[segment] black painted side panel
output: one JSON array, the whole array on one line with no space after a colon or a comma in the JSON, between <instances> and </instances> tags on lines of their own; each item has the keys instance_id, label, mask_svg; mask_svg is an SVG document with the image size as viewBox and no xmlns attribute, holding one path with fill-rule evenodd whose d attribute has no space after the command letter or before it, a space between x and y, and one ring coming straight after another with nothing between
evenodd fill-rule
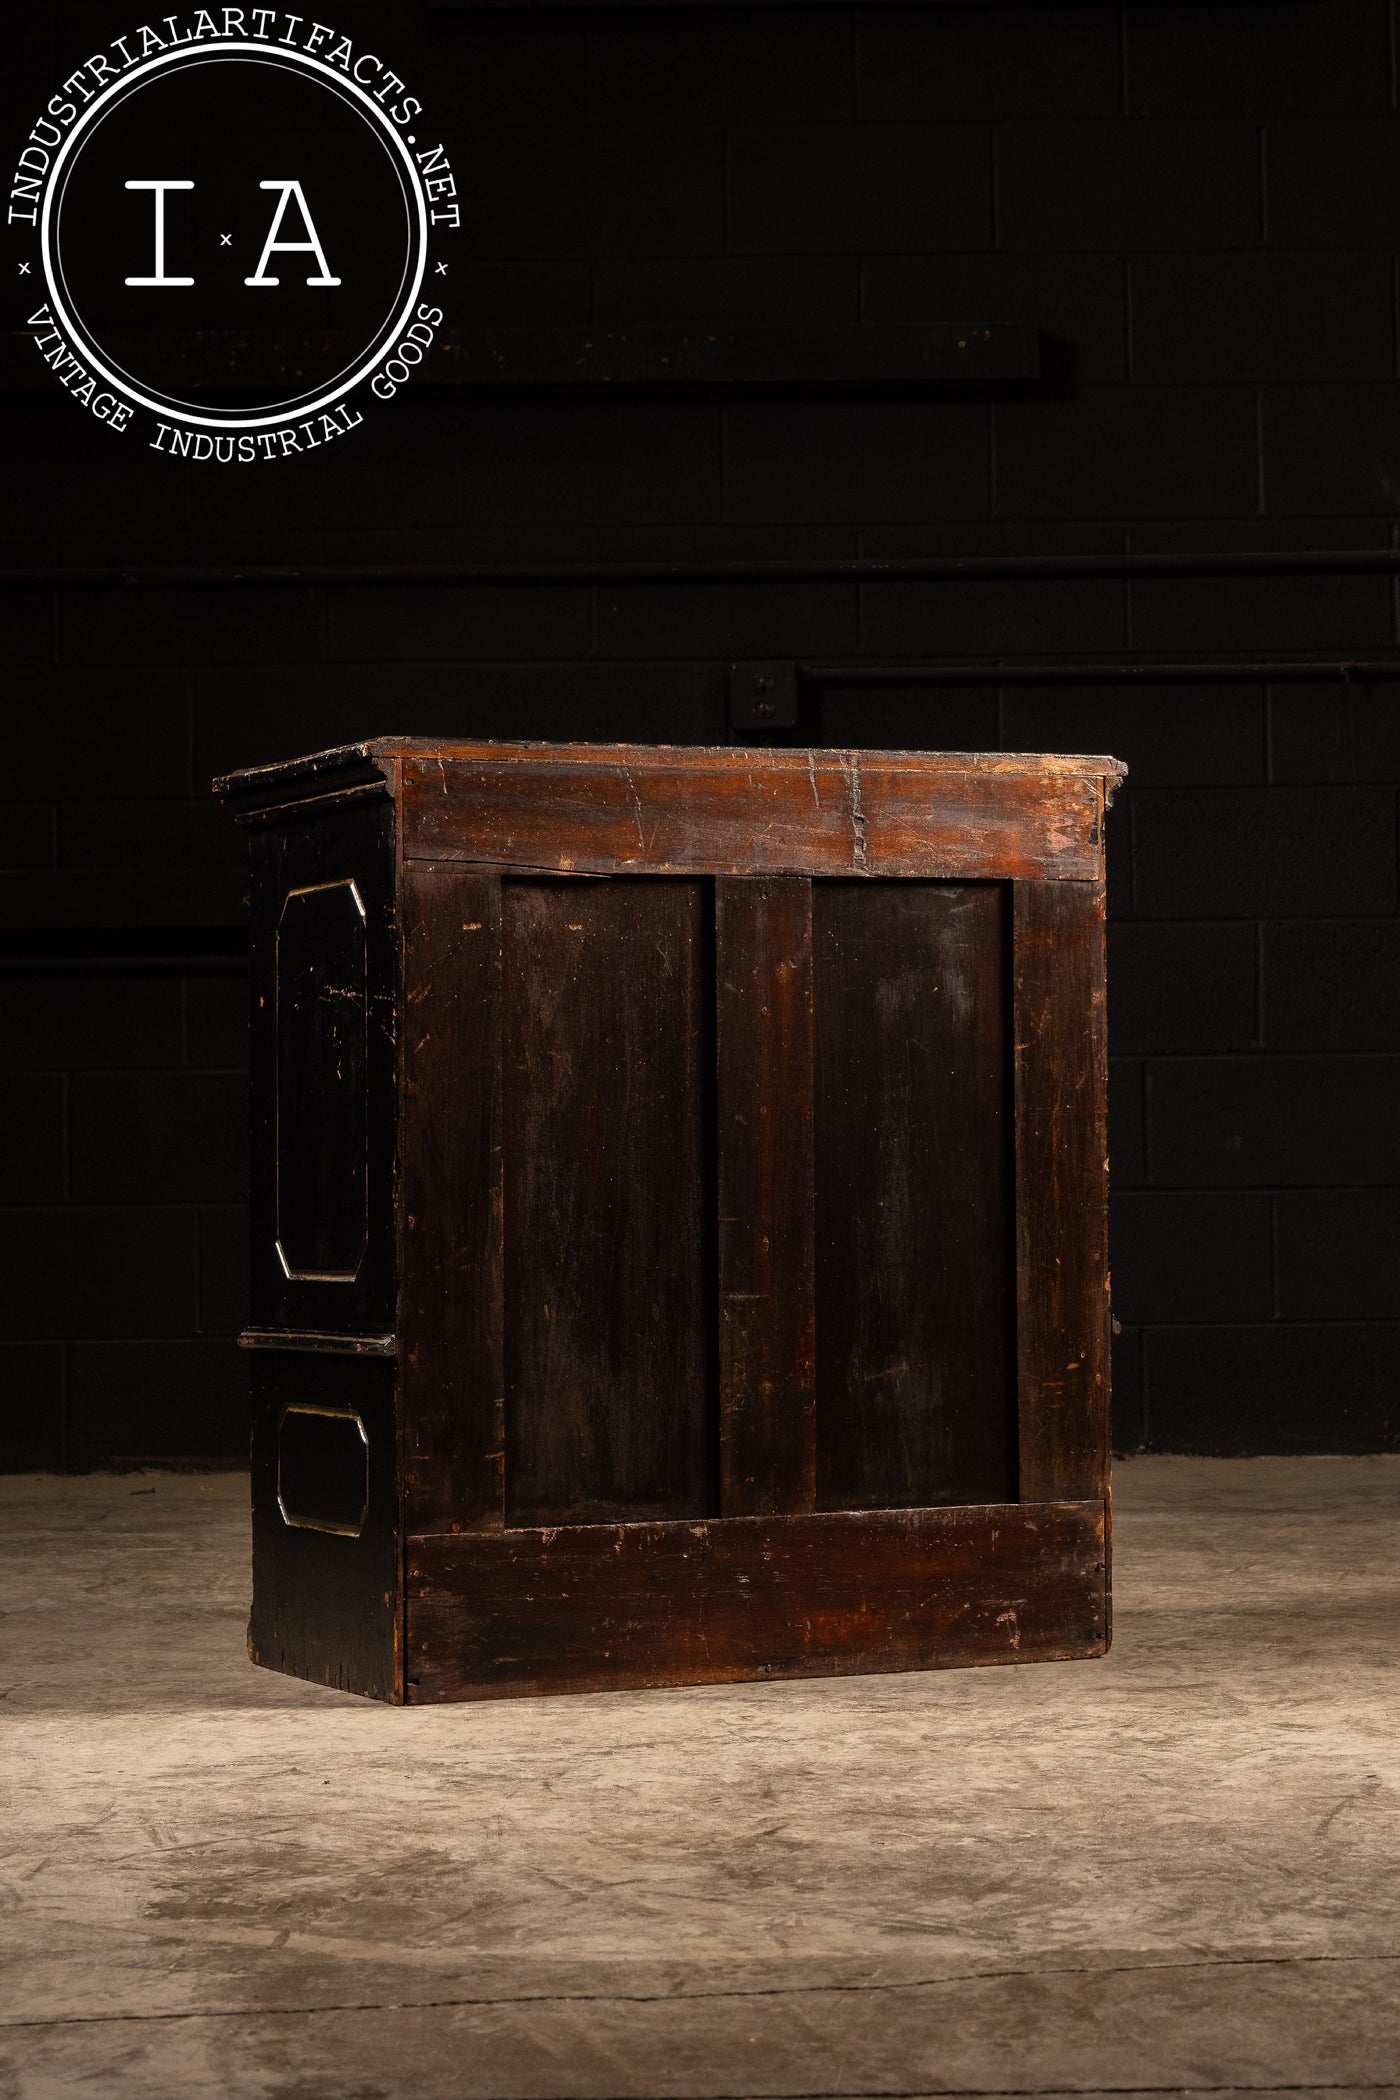
<instances>
[{"instance_id":1,"label":"black painted side panel","mask_svg":"<svg viewBox=\"0 0 1400 2100\"><path fill-rule=\"evenodd\" d=\"M307 1329L348 1335L389 1333L394 1321L393 1173L396 1072L392 806L385 796L251 831L251 979L250 1324L257 1328Z\"/></svg>"},{"instance_id":2,"label":"black painted side panel","mask_svg":"<svg viewBox=\"0 0 1400 2100\"><path fill-rule=\"evenodd\" d=\"M252 1451L254 1595L249 1628L249 1652L254 1661L286 1673L384 1699L398 1699L397 1608L397 1460L394 1399L395 1366L390 1360L278 1350L251 1352L253 1416Z\"/></svg>"}]
</instances>

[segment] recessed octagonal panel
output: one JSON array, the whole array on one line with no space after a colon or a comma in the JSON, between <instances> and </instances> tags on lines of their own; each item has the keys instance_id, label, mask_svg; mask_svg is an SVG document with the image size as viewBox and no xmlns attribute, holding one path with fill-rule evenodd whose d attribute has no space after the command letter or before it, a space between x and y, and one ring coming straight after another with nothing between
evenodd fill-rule
<instances>
[{"instance_id":1,"label":"recessed octagonal panel","mask_svg":"<svg viewBox=\"0 0 1400 2100\"><path fill-rule=\"evenodd\" d=\"M353 1283L364 1254L367 1232L366 1061L368 1011L364 906L355 883L349 879L292 891L285 899L276 933L276 1249L287 1277L297 1280Z\"/></svg>"}]
</instances>

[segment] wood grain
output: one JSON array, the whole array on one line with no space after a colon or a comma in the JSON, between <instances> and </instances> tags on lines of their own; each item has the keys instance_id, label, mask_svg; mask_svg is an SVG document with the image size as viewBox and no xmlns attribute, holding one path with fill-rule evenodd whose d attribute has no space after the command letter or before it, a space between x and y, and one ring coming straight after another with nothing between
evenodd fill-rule
<instances>
[{"instance_id":1,"label":"wood grain","mask_svg":"<svg viewBox=\"0 0 1400 2100\"><path fill-rule=\"evenodd\" d=\"M1002 885L820 883L815 890L816 1010L817 1481L819 1506L830 1509L1010 1501L1016 1494L1006 909Z\"/></svg>"},{"instance_id":2,"label":"wood grain","mask_svg":"<svg viewBox=\"0 0 1400 2100\"><path fill-rule=\"evenodd\" d=\"M406 1698L408 1702L927 1668L976 1662L1017 1662L1098 1654L1105 1646L1104 1504L1090 1503L741 1518L714 1522L593 1526L411 1539L407 1556Z\"/></svg>"},{"instance_id":3,"label":"wood grain","mask_svg":"<svg viewBox=\"0 0 1400 2100\"><path fill-rule=\"evenodd\" d=\"M720 1508L725 1516L810 1511L815 1507L815 1318L813 1172L812 884L800 878L718 880L715 901L720 1388Z\"/></svg>"},{"instance_id":4,"label":"wood grain","mask_svg":"<svg viewBox=\"0 0 1400 2100\"><path fill-rule=\"evenodd\" d=\"M522 1524L629 1516L701 1515L714 1509L717 1396L712 1200L708 1137L713 1115L708 898L698 882L640 880L628 883L510 882L504 889L505 963L504 1030L507 1522Z\"/></svg>"},{"instance_id":5,"label":"wood grain","mask_svg":"<svg viewBox=\"0 0 1400 2100\"><path fill-rule=\"evenodd\" d=\"M406 1522L411 1529L499 1528L504 1520L504 1336L501 1093L501 884L498 876L453 864L410 863L403 872L401 898L404 1021L400 1121L400 1330L403 1338L400 1393Z\"/></svg>"},{"instance_id":6,"label":"wood grain","mask_svg":"<svg viewBox=\"0 0 1400 2100\"><path fill-rule=\"evenodd\" d=\"M1101 798L1097 776L976 766L931 769L903 755L791 750L764 754L653 752L621 747L584 755L451 757L411 755L403 761L404 854L575 874L781 874L947 878L1092 878L1099 873Z\"/></svg>"},{"instance_id":7,"label":"wood grain","mask_svg":"<svg viewBox=\"0 0 1400 2100\"><path fill-rule=\"evenodd\" d=\"M1017 1311L1021 1494L1033 1500L1104 1493L1108 1471L1110 1373L1107 1230L1106 1039L1103 887L1099 884L1017 884L1014 931Z\"/></svg>"}]
</instances>

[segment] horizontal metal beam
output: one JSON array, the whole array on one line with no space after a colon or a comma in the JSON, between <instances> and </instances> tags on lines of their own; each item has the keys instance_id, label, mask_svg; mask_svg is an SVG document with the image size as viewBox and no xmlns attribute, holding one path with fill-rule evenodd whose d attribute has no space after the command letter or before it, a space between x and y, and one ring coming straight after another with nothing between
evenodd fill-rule
<instances>
[{"instance_id":1,"label":"horizontal metal beam","mask_svg":"<svg viewBox=\"0 0 1400 2100\"><path fill-rule=\"evenodd\" d=\"M1400 548L1381 547L1160 553L851 557L817 559L572 561L419 564L411 565L268 564L248 565L50 565L0 568L0 588L209 588L454 586L459 587L781 584L938 583L1242 576L1320 576L1400 573Z\"/></svg>"},{"instance_id":2,"label":"horizontal metal beam","mask_svg":"<svg viewBox=\"0 0 1400 2100\"><path fill-rule=\"evenodd\" d=\"M1092 659L1034 663L882 662L873 664L807 662L796 665L798 684L809 687L901 688L911 686L1101 685L1320 682L1364 683L1400 679L1400 656L1317 660L1240 659L1209 661L1163 659L1125 663Z\"/></svg>"}]
</instances>

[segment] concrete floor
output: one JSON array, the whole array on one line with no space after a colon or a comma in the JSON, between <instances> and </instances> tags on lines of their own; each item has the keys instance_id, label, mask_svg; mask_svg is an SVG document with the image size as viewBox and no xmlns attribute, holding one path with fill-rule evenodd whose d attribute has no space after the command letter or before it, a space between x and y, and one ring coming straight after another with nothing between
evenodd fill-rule
<instances>
[{"instance_id":1,"label":"concrete floor","mask_svg":"<svg viewBox=\"0 0 1400 2100\"><path fill-rule=\"evenodd\" d=\"M198 2096L617 2096L1244 2093L1400 2094L1399 1459L1215 1462L1140 1460L1117 1472L1117 1642L1107 1662L395 1711L256 1671L245 1662L246 1482L235 1476L0 1481L1 2095Z\"/></svg>"}]
</instances>

